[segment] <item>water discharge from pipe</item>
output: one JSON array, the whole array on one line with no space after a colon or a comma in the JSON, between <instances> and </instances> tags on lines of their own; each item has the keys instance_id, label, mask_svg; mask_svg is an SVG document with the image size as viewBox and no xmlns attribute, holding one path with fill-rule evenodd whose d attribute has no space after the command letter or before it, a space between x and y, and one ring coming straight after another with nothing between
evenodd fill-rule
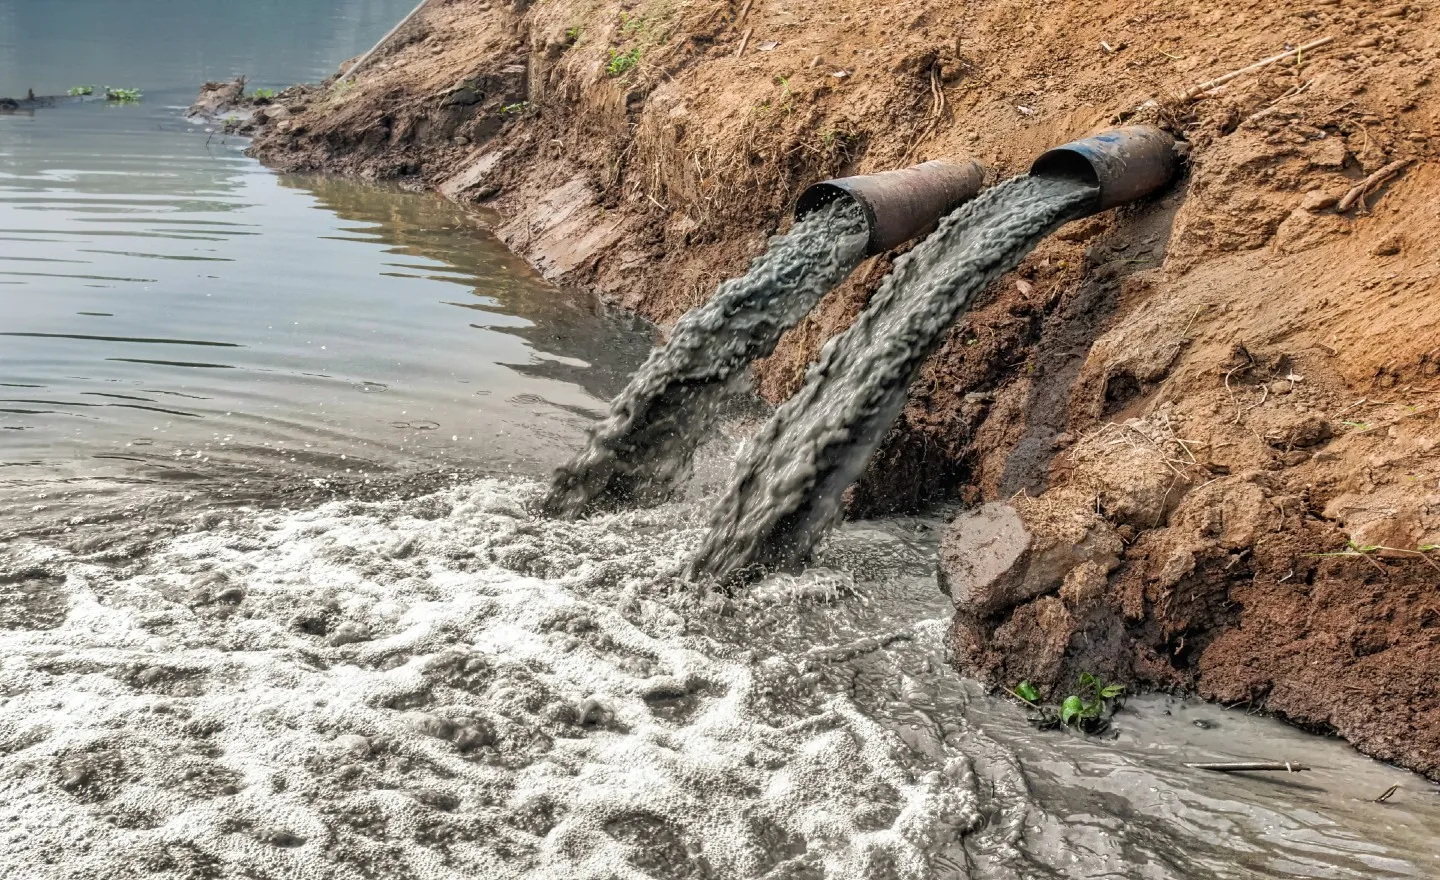
<instances>
[{"instance_id":1,"label":"water discharge from pipe","mask_svg":"<svg viewBox=\"0 0 1440 880\"><path fill-rule=\"evenodd\" d=\"M743 450L731 484L691 565L691 575L731 580L765 568L793 569L804 564L815 544L840 516L843 492L857 480L905 403L906 392L922 365L977 293L1016 266L1043 238L1068 221L1093 211L1101 189L1087 180L1025 175L998 185L946 217L934 234L899 260L866 309L847 331L827 343L801 390L775 413Z\"/></svg>"},{"instance_id":2,"label":"water discharge from pipe","mask_svg":"<svg viewBox=\"0 0 1440 880\"><path fill-rule=\"evenodd\" d=\"M611 405L608 416L593 432L587 444L571 462L559 470L542 509L551 516L578 517L593 508L662 500L676 481L688 472L695 450L707 436L727 392L743 380L749 363L772 353L782 334L801 320L827 291L844 279L865 256L870 229L857 201L843 197L803 217L787 234L773 238L766 252L754 260L746 275L724 282L710 300L684 315L666 344L655 351Z\"/></svg>"}]
</instances>

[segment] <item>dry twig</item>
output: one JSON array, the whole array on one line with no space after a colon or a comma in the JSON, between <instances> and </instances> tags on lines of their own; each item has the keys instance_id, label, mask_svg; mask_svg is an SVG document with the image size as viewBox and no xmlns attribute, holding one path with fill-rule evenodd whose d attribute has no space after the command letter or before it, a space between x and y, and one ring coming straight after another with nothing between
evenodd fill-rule
<instances>
[{"instance_id":1,"label":"dry twig","mask_svg":"<svg viewBox=\"0 0 1440 880\"><path fill-rule=\"evenodd\" d=\"M1201 96L1244 75L1260 70L1293 56L1297 57L1308 51L1321 47L1333 42L1334 37L1324 37L1234 71L1196 86L1181 94L1180 98L1185 101L1192 101Z\"/></svg>"},{"instance_id":2,"label":"dry twig","mask_svg":"<svg viewBox=\"0 0 1440 880\"><path fill-rule=\"evenodd\" d=\"M1408 166L1413 160L1407 158L1394 161L1384 166L1368 176L1348 192L1336 205L1336 212L1343 213L1349 210L1366 195Z\"/></svg>"},{"instance_id":3,"label":"dry twig","mask_svg":"<svg viewBox=\"0 0 1440 880\"><path fill-rule=\"evenodd\" d=\"M742 57L747 47L753 32L753 28L748 28L743 32L740 44L735 55L736 58Z\"/></svg>"},{"instance_id":4,"label":"dry twig","mask_svg":"<svg viewBox=\"0 0 1440 880\"><path fill-rule=\"evenodd\" d=\"M1289 762L1272 763L1262 762L1234 762L1232 763L1186 763L1186 767L1217 772L1238 772L1263 771L1296 772L1308 771L1312 768L1301 763Z\"/></svg>"}]
</instances>

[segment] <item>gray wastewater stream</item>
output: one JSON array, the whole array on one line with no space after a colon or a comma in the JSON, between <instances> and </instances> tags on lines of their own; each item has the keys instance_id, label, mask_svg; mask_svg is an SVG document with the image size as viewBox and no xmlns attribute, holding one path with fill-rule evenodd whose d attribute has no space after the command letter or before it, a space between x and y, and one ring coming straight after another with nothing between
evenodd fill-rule
<instances>
[{"instance_id":1,"label":"gray wastewater stream","mask_svg":"<svg viewBox=\"0 0 1440 880\"><path fill-rule=\"evenodd\" d=\"M722 421L676 500L569 521L535 516L549 471L569 457L650 347L647 329L534 278L471 218L432 198L331 181L277 178L176 117L195 81L236 72L193 63L110 84L150 86L139 107L76 106L0 122L0 407L0 877L1070 878L1429 877L1440 875L1440 797L1432 784L1275 721L1159 695L1130 699L1103 738L1033 730L1020 707L953 673L946 651L950 606L934 580L935 547L947 513L844 525L824 538L807 568L720 593L681 576L703 543L744 431ZM238 63L314 78L297 60L337 32L335 59L359 50L411 4L406 0L379 9L312 0L291 54L247 44ZM83 55L76 19L40 21L34 4L0 0L0 44L25 27ZM1305 774L1209 775L1186 763L1234 759L1306 762ZM163 12L203 31L206 13L170 5ZM178 534L145 538L152 513ZM5 68L0 92L24 89Z\"/></svg>"}]
</instances>

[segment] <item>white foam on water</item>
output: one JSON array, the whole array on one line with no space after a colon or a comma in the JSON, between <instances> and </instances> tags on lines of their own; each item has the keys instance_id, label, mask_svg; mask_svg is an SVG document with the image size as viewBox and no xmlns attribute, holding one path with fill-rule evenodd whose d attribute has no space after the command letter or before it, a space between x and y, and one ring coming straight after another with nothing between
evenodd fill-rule
<instances>
[{"instance_id":1,"label":"white foam on water","mask_svg":"<svg viewBox=\"0 0 1440 880\"><path fill-rule=\"evenodd\" d=\"M57 593L69 612L54 629L0 629L0 876L398 878L932 877L946 874L937 856L979 821L971 772L962 757L923 763L803 659L763 655L717 636L733 604L676 578L700 536L700 514L675 505L572 523L531 516L543 487L523 480L486 480L410 501L333 503L308 512L241 512L117 569L35 544L13 548L24 568ZM751 601L780 603L845 587L809 577L771 583Z\"/></svg>"}]
</instances>

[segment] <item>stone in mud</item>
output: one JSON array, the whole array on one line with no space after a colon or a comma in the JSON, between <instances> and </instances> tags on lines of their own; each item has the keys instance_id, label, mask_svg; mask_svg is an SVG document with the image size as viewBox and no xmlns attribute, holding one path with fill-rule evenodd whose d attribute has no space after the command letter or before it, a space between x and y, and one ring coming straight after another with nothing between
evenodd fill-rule
<instances>
[{"instance_id":1,"label":"stone in mud","mask_svg":"<svg viewBox=\"0 0 1440 880\"><path fill-rule=\"evenodd\" d=\"M1302 199L1300 207L1304 210L1311 213L1317 213L1333 207L1338 203L1340 196L1317 189L1309 191Z\"/></svg>"},{"instance_id":2,"label":"stone in mud","mask_svg":"<svg viewBox=\"0 0 1440 880\"><path fill-rule=\"evenodd\" d=\"M222 82L208 82L203 85L197 98L185 113L188 118L214 118L235 107L241 100L244 92L245 82L244 77Z\"/></svg>"},{"instance_id":3,"label":"stone in mud","mask_svg":"<svg viewBox=\"0 0 1440 880\"><path fill-rule=\"evenodd\" d=\"M1040 501L1027 501L1014 505L1002 502L987 503L957 518L946 533L941 545L940 582L962 613L987 617L1059 588L1069 572L1089 562L1107 574L1116 567L1123 544L1113 528L1097 515L1065 513Z\"/></svg>"},{"instance_id":4,"label":"stone in mud","mask_svg":"<svg viewBox=\"0 0 1440 880\"><path fill-rule=\"evenodd\" d=\"M1371 248L1370 253L1374 256L1393 256L1398 254L1402 251L1404 243L1403 237L1397 233L1392 233L1383 238Z\"/></svg>"}]
</instances>

